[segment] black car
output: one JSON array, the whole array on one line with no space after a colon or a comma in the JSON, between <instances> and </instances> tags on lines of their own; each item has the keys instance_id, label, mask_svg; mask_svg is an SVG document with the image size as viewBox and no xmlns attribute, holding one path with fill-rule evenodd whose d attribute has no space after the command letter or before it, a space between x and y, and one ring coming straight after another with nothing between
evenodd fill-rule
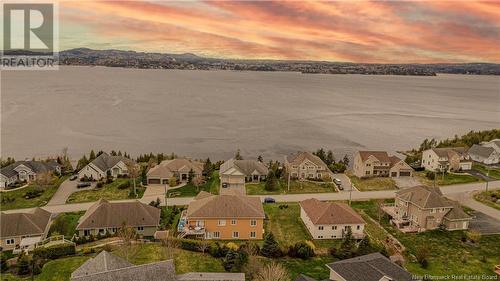
<instances>
[{"instance_id":1,"label":"black car","mask_svg":"<svg viewBox=\"0 0 500 281\"><path fill-rule=\"evenodd\" d=\"M77 188L83 188L91 186L91 183L89 182L81 182L77 184Z\"/></svg>"},{"instance_id":2,"label":"black car","mask_svg":"<svg viewBox=\"0 0 500 281\"><path fill-rule=\"evenodd\" d=\"M78 175L73 175L68 179L71 181L73 181L77 179L78 177Z\"/></svg>"},{"instance_id":3,"label":"black car","mask_svg":"<svg viewBox=\"0 0 500 281\"><path fill-rule=\"evenodd\" d=\"M269 197L265 197L267 198L264 198L264 203L274 203L276 202L274 198Z\"/></svg>"}]
</instances>

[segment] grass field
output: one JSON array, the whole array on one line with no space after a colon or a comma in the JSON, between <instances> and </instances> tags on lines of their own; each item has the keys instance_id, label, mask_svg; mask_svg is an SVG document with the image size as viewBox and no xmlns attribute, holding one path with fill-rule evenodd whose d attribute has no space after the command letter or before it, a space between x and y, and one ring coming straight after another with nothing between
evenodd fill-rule
<instances>
[{"instance_id":1,"label":"grass field","mask_svg":"<svg viewBox=\"0 0 500 281\"><path fill-rule=\"evenodd\" d=\"M197 195L201 191L205 191L214 194L218 194L220 182L219 179L219 175L217 171L215 171L212 176L211 179L204 184L197 188L194 184L189 183L182 187L168 191L169 197L193 197Z\"/></svg>"},{"instance_id":2,"label":"grass field","mask_svg":"<svg viewBox=\"0 0 500 281\"><path fill-rule=\"evenodd\" d=\"M328 183L323 182L303 181L291 180L290 185L290 190L288 190L287 180L279 180L279 189L275 191L269 191L265 190L265 182L255 183L248 183L245 185L247 194L250 195L261 195L286 194L315 193L336 192L336 190L333 183L327 182Z\"/></svg>"},{"instance_id":3,"label":"grass field","mask_svg":"<svg viewBox=\"0 0 500 281\"><path fill-rule=\"evenodd\" d=\"M70 239L73 235L75 231L79 218L86 212L81 212L63 213L58 215L51 225L49 232L49 237L57 232L59 235L64 235L66 239Z\"/></svg>"},{"instance_id":4,"label":"grass field","mask_svg":"<svg viewBox=\"0 0 500 281\"><path fill-rule=\"evenodd\" d=\"M480 164L474 163L473 165L473 169L478 171L486 175L488 174L489 177L498 180L500 180L500 168L488 168L485 166Z\"/></svg>"},{"instance_id":5,"label":"grass field","mask_svg":"<svg viewBox=\"0 0 500 281\"><path fill-rule=\"evenodd\" d=\"M72 194L70 196L67 200L67 203L72 203L91 202L96 201L102 198L108 200L117 200L134 198L136 197L130 197L130 192L133 188L133 184L132 180L123 178L117 178L111 184L106 184L101 188L96 188L88 190L79 191ZM146 188L139 186L140 180L136 180L136 185L138 194L137 198L141 198ZM130 181L130 188L120 189L119 186L121 184L127 182Z\"/></svg>"},{"instance_id":6,"label":"grass field","mask_svg":"<svg viewBox=\"0 0 500 281\"><path fill-rule=\"evenodd\" d=\"M66 177L61 177L54 180L52 184L45 186L40 186L35 183L33 183L26 187L21 189L7 192L0 193L0 202L1 200L0 209L2 211L6 210L24 208L40 207L46 205L55 193L62 182L68 178ZM28 199L25 197L27 192L34 191L37 190L41 190L43 191L40 196L34 198ZM10 201L13 199L12 203Z\"/></svg>"},{"instance_id":7,"label":"grass field","mask_svg":"<svg viewBox=\"0 0 500 281\"><path fill-rule=\"evenodd\" d=\"M363 179L350 174L347 174L349 177L352 183L358 190L363 191L368 191L389 190L397 189L395 181L391 178L385 177L375 177Z\"/></svg>"},{"instance_id":8,"label":"grass field","mask_svg":"<svg viewBox=\"0 0 500 281\"><path fill-rule=\"evenodd\" d=\"M48 262L44 266L40 274L35 276L34 281L66 281L70 280L71 273L88 259L91 257L82 256L84 257L72 257L54 260ZM1 279L3 281L26 281L31 280L30 276L21 277L16 275L10 274L2 274Z\"/></svg>"},{"instance_id":9,"label":"grass field","mask_svg":"<svg viewBox=\"0 0 500 281\"><path fill-rule=\"evenodd\" d=\"M439 185L446 185L461 184L477 182L483 181L482 180L471 175L467 174L446 173L443 178L442 174L437 173L436 176L436 183ZM422 182L426 184L427 185L432 185L434 184L434 180L430 180L425 176L425 172L416 172L415 174L421 178Z\"/></svg>"},{"instance_id":10,"label":"grass field","mask_svg":"<svg viewBox=\"0 0 500 281\"><path fill-rule=\"evenodd\" d=\"M500 190L495 190L497 191L491 191L478 193L474 195L474 199L493 208L500 210L500 204L496 203L497 200L500 199Z\"/></svg>"}]
</instances>

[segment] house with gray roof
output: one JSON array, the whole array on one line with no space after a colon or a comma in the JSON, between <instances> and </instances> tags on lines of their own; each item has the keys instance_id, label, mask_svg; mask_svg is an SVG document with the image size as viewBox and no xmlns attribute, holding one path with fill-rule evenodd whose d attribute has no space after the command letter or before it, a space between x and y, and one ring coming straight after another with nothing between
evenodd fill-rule
<instances>
[{"instance_id":1,"label":"house with gray roof","mask_svg":"<svg viewBox=\"0 0 500 281\"><path fill-rule=\"evenodd\" d=\"M147 180L148 184L168 184L170 178L176 177L178 181L183 182L187 182L189 178L189 173L192 172L194 177L202 176L204 163L186 158L177 158L175 159L165 160L150 169L147 174Z\"/></svg>"},{"instance_id":2,"label":"house with gray roof","mask_svg":"<svg viewBox=\"0 0 500 281\"><path fill-rule=\"evenodd\" d=\"M458 203L444 197L439 188L424 186L416 186L401 190L396 193L395 204L383 206L383 210L391 217L391 222L403 232L417 232L435 229L442 226L449 230L459 230L468 229L471 218L468 214L466 214Z\"/></svg>"},{"instance_id":3,"label":"house with gray roof","mask_svg":"<svg viewBox=\"0 0 500 281\"><path fill-rule=\"evenodd\" d=\"M106 232L113 234L117 232L123 225L134 228L137 234L141 236L150 237L154 236L160 221L160 209L143 203L137 200L130 202L110 202L104 199L101 199L90 207L79 220L76 229L79 237L92 235L94 236L107 234Z\"/></svg>"},{"instance_id":4,"label":"house with gray roof","mask_svg":"<svg viewBox=\"0 0 500 281\"><path fill-rule=\"evenodd\" d=\"M492 146L474 144L468 151L468 153L473 161L489 165L496 164L500 163L500 149L496 150L494 145L490 145Z\"/></svg>"},{"instance_id":5,"label":"house with gray roof","mask_svg":"<svg viewBox=\"0 0 500 281\"><path fill-rule=\"evenodd\" d=\"M37 176L43 173L61 173L61 167L56 161L52 160L50 161L18 161L5 167L0 169L0 189L8 188L12 184L18 182L25 182L29 183L37 179Z\"/></svg>"},{"instance_id":6,"label":"house with gray roof","mask_svg":"<svg viewBox=\"0 0 500 281\"><path fill-rule=\"evenodd\" d=\"M128 170L127 165L135 162L128 158L121 156L113 156L106 153L102 153L78 172L78 176L80 179L85 177L90 179L97 180L107 177L108 175L115 178L119 176L128 175Z\"/></svg>"},{"instance_id":7,"label":"house with gray roof","mask_svg":"<svg viewBox=\"0 0 500 281\"><path fill-rule=\"evenodd\" d=\"M360 178L371 177L406 177L413 176L413 169L403 160L396 156L390 156L386 151L357 151L353 160L353 171L354 175Z\"/></svg>"},{"instance_id":8,"label":"house with gray roof","mask_svg":"<svg viewBox=\"0 0 500 281\"><path fill-rule=\"evenodd\" d=\"M445 171L449 171L472 170L472 161L465 147L446 147L444 148L433 148L426 150L422 151L422 158L421 162L422 166L427 170L440 172Z\"/></svg>"},{"instance_id":9,"label":"house with gray roof","mask_svg":"<svg viewBox=\"0 0 500 281\"><path fill-rule=\"evenodd\" d=\"M117 256L106 251L102 251L96 256L88 260L73 272L70 279L72 281L164 281L244 281L246 276L242 273L218 273L196 272L188 273L177 276L175 272L175 265L173 260L169 260L139 265L134 265L124 259Z\"/></svg>"},{"instance_id":10,"label":"house with gray roof","mask_svg":"<svg viewBox=\"0 0 500 281\"><path fill-rule=\"evenodd\" d=\"M311 179L323 179L326 175L333 179L333 174L327 166L319 157L315 155L310 152L299 152L293 155L285 156L285 161L284 163L286 171L290 174L291 178L296 179L302 180Z\"/></svg>"},{"instance_id":11,"label":"house with gray roof","mask_svg":"<svg viewBox=\"0 0 500 281\"><path fill-rule=\"evenodd\" d=\"M36 208L28 213L7 213L1 212L0 217L0 248L3 250L10 250L19 249L23 245L30 246L23 242L23 240L28 240L34 243L38 242L46 238L53 217L51 213L40 208Z\"/></svg>"},{"instance_id":12,"label":"house with gray roof","mask_svg":"<svg viewBox=\"0 0 500 281\"><path fill-rule=\"evenodd\" d=\"M230 159L222 164L220 167L220 172L219 174L221 186L223 189L228 188L240 190L244 192L245 182L259 182L265 180L266 177L269 171L267 167L261 162L254 160L242 160Z\"/></svg>"}]
</instances>

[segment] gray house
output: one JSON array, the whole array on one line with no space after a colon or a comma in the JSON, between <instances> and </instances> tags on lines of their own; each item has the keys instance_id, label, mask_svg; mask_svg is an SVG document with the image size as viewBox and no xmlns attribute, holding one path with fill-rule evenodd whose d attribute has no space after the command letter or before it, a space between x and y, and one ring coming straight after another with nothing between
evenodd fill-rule
<instances>
[{"instance_id":1,"label":"gray house","mask_svg":"<svg viewBox=\"0 0 500 281\"><path fill-rule=\"evenodd\" d=\"M60 165L55 161L51 160L46 162L40 161L18 161L1 169L0 172L0 189L5 189L10 185L16 182L25 182L29 183L37 179L37 175L38 176L43 173L60 173L61 169Z\"/></svg>"}]
</instances>

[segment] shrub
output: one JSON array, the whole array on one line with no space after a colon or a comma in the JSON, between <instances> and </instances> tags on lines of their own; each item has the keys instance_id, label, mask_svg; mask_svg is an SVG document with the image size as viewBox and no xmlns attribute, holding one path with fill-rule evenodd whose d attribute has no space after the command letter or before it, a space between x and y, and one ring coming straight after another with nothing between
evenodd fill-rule
<instances>
[{"instance_id":1,"label":"shrub","mask_svg":"<svg viewBox=\"0 0 500 281\"><path fill-rule=\"evenodd\" d=\"M262 248L260 252L262 256L274 258L282 256L282 252L277 241L276 241L272 232L270 232L266 234Z\"/></svg>"},{"instance_id":2,"label":"shrub","mask_svg":"<svg viewBox=\"0 0 500 281\"><path fill-rule=\"evenodd\" d=\"M230 249L227 253L223 261L223 265L226 271L231 272L240 272L242 267L247 261L248 257L245 251L238 251L232 250Z\"/></svg>"},{"instance_id":3,"label":"shrub","mask_svg":"<svg viewBox=\"0 0 500 281\"><path fill-rule=\"evenodd\" d=\"M28 256L22 253L18 258L17 260L18 274L20 275L24 275L30 273L30 260Z\"/></svg>"},{"instance_id":4,"label":"shrub","mask_svg":"<svg viewBox=\"0 0 500 281\"><path fill-rule=\"evenodd\" d=\"M221 246L219 242L216 242L210 245L209 252L212 257L218 258L226 256L227 252L227 248Z\"/></svg>"},{"instance_id":5,"label":"shrub","mask_svg":"<svg viewBox=\"0 0 500 281\"><path fill-rule=\"evenodd\" d=\"M421 266L424 269L428 267L428 260L427 260L430 253L430 251L428 247L426 246L422 246L416 249L416 258L418 262Z\"/></svg>"},{"instance_id":6,"label":"shrub","mask_svg":"<svg viewBox=\"0 0 500 281\"><path fill-rule=\"evenodd\" d=\"M233 242L229 242L224 246L230 250L237 251L239 249L238 245Z\"/></svg>"},{"instance_id":7,"label":"shrub","mask_svg":"<svg viewBox=\"0 0 500 281\"><path fill-rule=\"evenodd\" d=\"M309 241L302 241L294 244L295 245L290 246L288 250L288 254L290 257L294 257L304 259L308 259L309 257L313 257L315 254L315 247L313 243Z\"/></svg>"},{"instance_id":8,"label":"shrub","mask_svg":"<svg viewBox=\"0 0 500 281\"><path fill-rule=\"evenodd\" d=\"M87 247L83 247L82 252L85 256L86 255L89 254L94 253L94 248Z\"/></svg>"},{"instance_id":9,"label":"shrub","mask_svg":"<svg viewBox=\"0 0 500 281\"><path fill-rule=\"evenodd\" d=\"M103 187L103 183L104 182L101 181L97 182L96 187L97 188L102 188Z\"/></svg>"},{"instance_id":10,"label":"shrub","mask_svg":"<svg viewBox=\"0 0 500 281\"><path fill-rule=\"evenodd\" d=\"M56 245L48 247L40 247L35 249L33 253L33 255L44 259L55 259L63 256L74 255L76 251L75 246L72 244L58 244L60 245Z\"/></svg>"},{"instance_id":11,"label":"shrub","mask_svg":"<svg viewBox=\"0 0 500 281\"><path fill-rule=\"evenodd\" d=\"M38 197L42 195L43 191L42 189L36 189L26 192L24 197L27 199L30 199Z\"/></svg>"},{"instance_id":12,"label":"shrub","mask_svg":"<svg viewBox=\"0 0 500 281\"><path fill-rule=\"evenodd\" d=\"M427 171L426 173L426 177L431 180L434 180L435 178L435 173L430 171Z\"/></svg>"},{"instance_id":13,"label":"shrub","mask_svg":"<svg viewBox=\"0 0 500 281\"><path fill-rule=\"evenodd\" d=\"M113 181L114 180L110 177L109 176L106 180L106 184L111 184Z\"/></svg>"},{"instance_id":14,"label":"shrub","mask_svg":"<svg viewBox=\"0 0 500 281\"><path fill-rule=\"evenodd\" d=\"M478 243L481 237L481 233L477 230L470 230L466 232L466 235L467 239L473 243Z\"/></svg>"},{"instance_id":15,"label":"shrub","mask_svg":"<svg viewBox=\"0 0 500 281\"><path fill-rule=\"evenodd\" d=\"M122 190L124 189L128 189L130 187L130 183L127 179L127 181L123 182L118 185L118 189Z\"/></svg>"}]
</instances>

